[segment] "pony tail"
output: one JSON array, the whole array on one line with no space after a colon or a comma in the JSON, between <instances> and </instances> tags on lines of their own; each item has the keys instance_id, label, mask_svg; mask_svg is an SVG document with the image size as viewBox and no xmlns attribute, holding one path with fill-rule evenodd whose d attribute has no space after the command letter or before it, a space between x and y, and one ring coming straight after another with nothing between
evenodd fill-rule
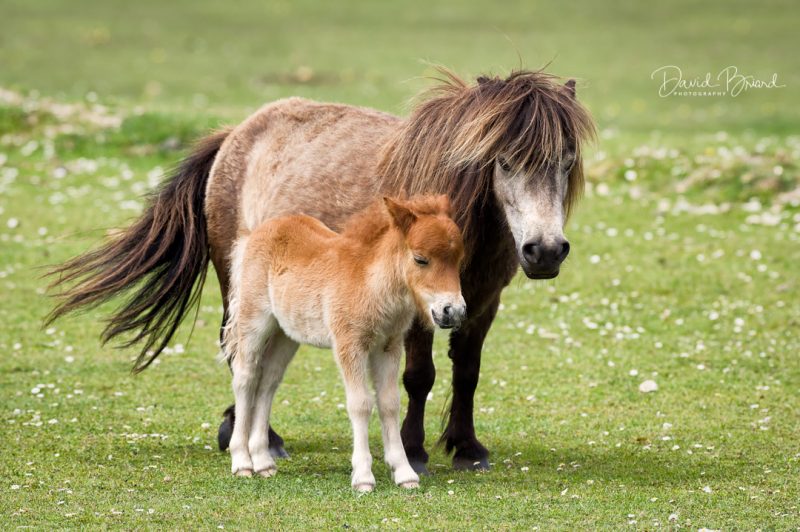
<instances>
[{"instance_id":1,"label":"pony tail","mask_svg":"<svg viewBox=\"0 0 800 532\"><path fill-rule=\"evenodd\" d=\"M157 191L150 196L149 204L143 215L132 225L110 242L52 269L47 276L58 276L49 288L73 285L54 296L61 301L46 318L46 325L71 312L93 308L123 293L133 291L131 297L107 319L107 324L102 334L103 343L126 333L134 333L133 337L123 342L121 348L142 342L142 348L134 364L133 371L138 373L148 367L170 342L187 311L197 303L206 275L209 258L204 207L206 183L217 153L230 130L224 130L202 139Z\"/></svg>"}]
</instances>

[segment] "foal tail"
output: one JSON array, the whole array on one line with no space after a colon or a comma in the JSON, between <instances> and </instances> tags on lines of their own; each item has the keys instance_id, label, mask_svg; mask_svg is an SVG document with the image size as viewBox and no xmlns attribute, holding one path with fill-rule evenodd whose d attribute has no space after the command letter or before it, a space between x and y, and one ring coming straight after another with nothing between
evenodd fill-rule
<instances>
[{"instance_id":1,"label":"foal tail","mask_svg":"<svg viewBox=\"0 0 800 532\"><path fill-rule=\"evenodd\" d=\"M197 303L206 275L209 258L204 203L206 184L215 158L230 130L223 130L202 139L158 189L150 195L148 207L138 220L108 243L52 269L47 275L58 276L50 288L72 285L55 296L61 301L45 319L48 324L64 315L80 309L90 309L128 291L132 295L108 319L101 337L104 343L122 334L133 333L132 337L123 342L122 348L142 342L142 348L134 364L133 371L138 373L148 367L169 343L186 313Z\"/></svg>"}]
</instances>

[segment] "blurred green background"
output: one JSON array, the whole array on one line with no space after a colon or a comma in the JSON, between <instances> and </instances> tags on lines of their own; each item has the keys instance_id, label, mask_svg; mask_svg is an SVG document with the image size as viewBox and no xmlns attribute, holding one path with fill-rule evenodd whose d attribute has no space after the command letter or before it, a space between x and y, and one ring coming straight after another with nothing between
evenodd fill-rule
<instances>
[{"instance_id":1,"label":"blurred green background","mask_svg":"<svg viewBox=\"0 0 800 532\"><path fill-rule=\"evenodd\" d=\"M698 2L679 0L644 4L638 1L603 2L588 0L556 1L462 2L287 1L199 2L189 0L132 2L116 0L97 2L4 0L0 20L0 80L5 85L73 99L95 92L102 100L144 103L149 110L195 110L235 119L264 102L288 95L301 95L377 107L394 112L404 112L407 100L426 84L418 78L432 72L424 62L446 65L466 76L489 72L503 74L516 67L538 68L549 64L549 71L581 79L581 98L590 106L601 126L639 133L655 129L683 135L698 130L741 130L796 131L800 112L800 56L797 52L800 10L794 0ZM776 73L785 89L752 91L737 98L659 98L649 74L659 66L680 65L686 76L701 76L734 64L744 73L765 79Z\"/></svg>"},{"instance_id":2,"label":"blurred green background","mask_svg":"<svg viewBox=\"0 0 800 532\"><path fill-rule=\"evenodd\" d=\"M265 2L0 0L0 440L0 522L8 528L260 528L623 529L788 529L800 526L800 335L800 135L800 10L796 1L691 1L359 2ZM290 94L408 113L415 95L431 84L432 64L446 65L466 78L538 67L579 80L578 95L598 120L599 141L587 151L587 195L566 228L573 248L558 280L534 283L519 275L503 293L503 305L486 342L476 400L476 433L491 451L491 473L454 473L443 450L434 446L451 384L445 335L437 335L434 356L438 374L425 416L431 475L414 494L395 489L380 459L379 429L373 420L371 436L377 492L356 498L349 488L350 427L335 365L328 351L301 348L278 393L275 422L293 456L273 479L242 481L229 475L229 457L214 449L219 414L231 400L229 373L215 361L221 302L214 275L208 277L190 343L188 319L159 363L137 378L128 374L134 350L116 350L97 341L108 306L41 328L50 307L41 268L83 252L140 214L144 196L211 126L237 123L264 103ZM762 80L777 74L781 89L753 89L736 97L660 97L651 73L662 65L679 65L689 78L733 66ZM658 391L642 394L638 386L652 378Z\"/></svg>"}]
</instances>

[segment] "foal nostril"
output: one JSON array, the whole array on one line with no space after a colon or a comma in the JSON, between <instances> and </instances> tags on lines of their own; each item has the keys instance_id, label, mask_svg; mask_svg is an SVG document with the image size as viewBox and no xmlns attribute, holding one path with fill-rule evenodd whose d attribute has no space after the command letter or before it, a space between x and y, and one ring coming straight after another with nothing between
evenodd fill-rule
<instances>
[{"instance_id":1,"label":"foal nostril","mask_svg":"<svg viewBox=\"0 0 800 532\"><path fill-rule=\"evenodd\" d=\"M523 245L522 249L522 253L525 260L532 264L535 264L539 262L542 256L542 249L538 242L528 242Z\"/></svg>"},{"instance_id":2,"label":"foal nostril","mask_svg":"<svg viewBox=\"0 0 800 532\"><path fill-rule=\"evenodd\" d=\"M443 309L443 313L445 317L450 317L452 316L452 312L453 310L451 305L446 305Z\"/></svg>"}]
</instances>

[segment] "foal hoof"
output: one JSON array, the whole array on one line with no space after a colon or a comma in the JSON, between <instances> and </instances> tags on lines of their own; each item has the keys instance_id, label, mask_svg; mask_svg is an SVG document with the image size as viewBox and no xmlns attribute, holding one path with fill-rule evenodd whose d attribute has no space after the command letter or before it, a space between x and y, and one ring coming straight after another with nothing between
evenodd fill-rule
<instances>
[{"instance_id":1,"label":"foal hoof","mask_svg":"<svg viewBox=\"0 0 800 532\"><path fill-rule=\"evenodd\" d=\"M365 483L361 483L359 484L355 484L353 487L356 492L361 493L368 493L373 491L375 486L373 485L375 484Z\"/></svg>"},{"instance_id":2,"label":"foal hoof","mask_svg":"<svg viewBox=\"0 0 800 532\"><path fill-rule=\"evenodd\" d=\"M425 462L417 460L409 460L409 464L416 473L421 476L429 476L430 474L429 470L428 470Z\"/></svg>"},{"instance_id":3,"label":"foal hoof","mask_svg":"<svg viewBox=\"0 0 800 532\"><path fill-rule=\"evenodd\" d=\"M419 488L419 482L417 481L406 481L408 482L403 482L399 484L398 484L401 488L408 489L415 489Z\"/></svg>"},{"instance_id":4,"label":"foal hoof","mask_svg":"<svg viewBox=\"0 0 800 532\"><path fill-rule=\"evenodd\" d=\"M252 477L253 473L254 472L250 469L238 469L234 474L234 476L239 477Z\"/></svg>"},{"instance_id":5,"label":"foal hoof","mask_svg":"<svg viewBox=\"0 0 800 532\"><path fill-rule=\"evenodd\" d=\"M491 468L487 458L482 458L477 460L459 457L453 457L453 468L458 471L487 471Z\"/></svg>"},{"instance_id":6,"label":"foal hoof","mask_svg":"<svg viewBox=\"0 0 800 532\"><path fill-rule=\"evenodd\" d=\"M270 446L269 451L271 456L276 459L281 459L290 458L290 456L283 446L276 446L274 447Z\"/></svg>"},{"instance_id":7,"label":"foal hoof","mask_svg":"<svg viewBox=\"0 0 800 532\"><path fill-rule=\"evenodd\" d=\"M264 478L268 478L274 476L277 472L277 468L275 467L270 467L258 471L255 473Z\"/></svg>"}]
</instances>

